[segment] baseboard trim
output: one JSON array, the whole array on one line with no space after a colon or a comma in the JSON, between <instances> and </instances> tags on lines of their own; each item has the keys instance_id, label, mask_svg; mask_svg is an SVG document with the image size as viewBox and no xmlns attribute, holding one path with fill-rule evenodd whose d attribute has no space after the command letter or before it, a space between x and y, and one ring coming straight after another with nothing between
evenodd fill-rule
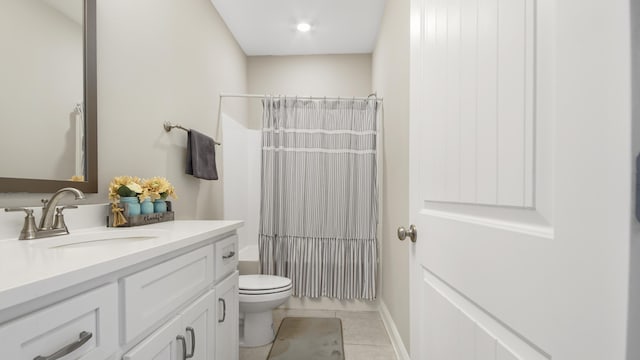
<instances>
[{"instance_id":1,"label":"baseboard trim","mask_svg":"<svg viewBox=\"0 0 640 360\"><path fill-rule=\"evenodd\" d=\"M410 357L402 340L395 324L383 300L381 298L379 301L379 310L381 317L390 339L398 360L410 360Z\"/></svg>"}]
</instances>

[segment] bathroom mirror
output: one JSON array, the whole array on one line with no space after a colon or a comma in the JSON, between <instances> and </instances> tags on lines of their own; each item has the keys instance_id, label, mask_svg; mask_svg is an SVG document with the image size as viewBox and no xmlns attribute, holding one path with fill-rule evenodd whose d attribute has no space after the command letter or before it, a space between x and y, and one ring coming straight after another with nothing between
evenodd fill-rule
<instances>
[{"instance_id":1,"label":"bathroom mirror","mask_svg":"<svg viewBox=\"0 0 640 360\"><path fill-rule=\"evenodd\" d=\"M0 45L2 49L0 61L0 119L2 126L0 133L0 192L53 192L63 187L71 186L90 193L97 193L97 131L96 90L96 0L1 0L0 5Z\"/></svg>"}]
</instances>

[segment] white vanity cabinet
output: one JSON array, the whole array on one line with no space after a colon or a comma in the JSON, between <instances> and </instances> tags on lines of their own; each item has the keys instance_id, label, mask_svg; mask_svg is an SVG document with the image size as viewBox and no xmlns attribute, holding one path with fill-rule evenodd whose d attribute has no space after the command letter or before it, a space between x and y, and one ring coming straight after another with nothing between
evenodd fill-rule
<instances>
[{"instance_id":1,"label":"white vanity cabinet","mask_svg":"<svg viewBox=\"0 0 640 360\"><path fill-rule=\"evenodd\" d=\"M238 360L238 290L237 255L238 238L235 232L242 222L177 222L159 225L154 229L165 229L168 234L179 229L188 236L173 235L155 240L145 248L132 244L99 253L77 252L57 252L58 257L68 260L76 254L84 254L77 260L88 263L69 272L59 271L53 278L45 273L40 281L47 291L33 291L32 283L25 282L24 288L13 286L12 291L0 290L0 359L51 360ZM100 263L92 263L86 259L90 255L107 259ZM10 281L0 277L0 289ZM72 268L68 262L59 268ZM38 251L31 248L24 248L29 252ZM15 305L2 307L9 302ZM30 297L29 292L39 295ZM76 282L68 284L70 278Z\"/></svg>"},{"instance_id":2,"label":"white vanity cabinet","mask_svg":"<svg viewBox=\"0 0 640 360\"><path fill-rule=\"evenodd\" d=\"M129 342L160 319L180 308L188 298L208 288L210 289L187 307L123 356L124 360L158 359L197 360L231 360L238 359L238 285L237 258L237 236L233 235L213 244L205 246L132 275L122 280L124 292L125 322L125 339Z\"/></svg>"}]
</instances>

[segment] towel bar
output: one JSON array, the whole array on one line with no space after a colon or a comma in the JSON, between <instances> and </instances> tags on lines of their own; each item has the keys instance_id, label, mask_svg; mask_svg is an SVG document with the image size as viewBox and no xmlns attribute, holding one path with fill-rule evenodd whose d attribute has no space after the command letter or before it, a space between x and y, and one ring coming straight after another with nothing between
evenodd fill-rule
<instances>
[{"instance_id":1,"label":"towel bar","mask_svg":"<svg viewBox=\"0 0 640 360\"><path fill-rule=\"evenodd\" d=\"M173 123L166 121L168 122L164 122L163 126L166 132L170 132L173 128L177 128L185 131L188 132L191 130L184 127L179 124L171 124ZM217 145L221 145L221 143L214 140L214 143Z\"/></svg>"}]
</instances>

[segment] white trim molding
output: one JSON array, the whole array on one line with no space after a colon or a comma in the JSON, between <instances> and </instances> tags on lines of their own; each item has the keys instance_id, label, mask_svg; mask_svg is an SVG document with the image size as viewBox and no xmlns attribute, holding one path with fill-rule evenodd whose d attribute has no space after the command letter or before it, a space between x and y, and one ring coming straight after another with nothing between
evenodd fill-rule
<instances>
[{"instance_id":1,"label":"white trim molding","mask_svg":"<svg viewBox=\"0 0 640 360\"><path fill-rule=\"evenodd\" d=\"M430 209L423 209L420 213L424 215L455 221L491 228L519 233L536 237L550 239L554 239L554 227L537 224L531 224L518 221L503 219L494 219L486 217L470 215L446 211Z\"/></svg>"},{"instance_id":2,"label":"white trim molding","mask_svg":"<svg viewBox=\"0 0 640 360\"><path fill-rule=\"evenodd\" d=\"M383 300L381 298L379 301L379 312L390 339L396 355L397 360L410 360L410 357L408 353L391 315Z\"/></svg>"}]
</instances>

